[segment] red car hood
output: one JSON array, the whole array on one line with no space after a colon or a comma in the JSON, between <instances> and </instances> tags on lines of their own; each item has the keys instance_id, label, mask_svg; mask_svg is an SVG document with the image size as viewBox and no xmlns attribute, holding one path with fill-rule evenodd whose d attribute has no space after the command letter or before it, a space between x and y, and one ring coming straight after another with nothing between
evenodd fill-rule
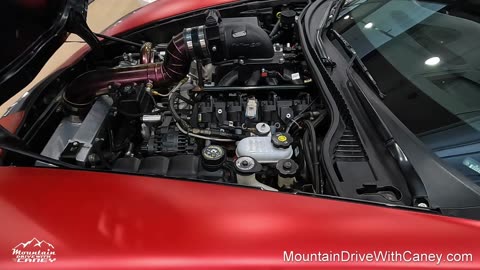
<instances>
[{"instance_id":1,"label":"red car hood","mask_svg":"<svg viewBox=\"0 0 480 270\"><path fill-rule=\"evenodd\" d=\"M282 269L317 268L321 266L334 269L344 269L355 266L365 269L458 269L463 268L480 269L480 222L327 199L322 199L206 183L126 175L52 169L4 167L0 169L0 219L2 223L0 234L0 269L183 269L255 269L259 268ZM462 263L442 262L438 267L435 263L355 262L330 263L326 262L284 262L284 251L299 253L323 253L347 251L353 253L368 253L378 251L388 251L430 253L472 253L474 262ZM23 249L21 244L33 239L36 244L43 240L51 244L48 248L55 252L55 262L25 263L15 262L14 248Z\"/></svg>"}]
</instances>

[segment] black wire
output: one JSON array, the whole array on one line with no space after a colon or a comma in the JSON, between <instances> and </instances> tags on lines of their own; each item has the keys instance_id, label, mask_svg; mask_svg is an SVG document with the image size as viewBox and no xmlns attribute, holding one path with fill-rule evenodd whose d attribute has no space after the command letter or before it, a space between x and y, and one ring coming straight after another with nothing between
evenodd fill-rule
<instances>
[{"instance_id":1,"label":"black wire","mask_svg":"<svg viewBox=\"0 0 480 270\"><path fill-rule=\"evenodd\" d=\"M188 104L193 106L195 103L191 100L181 95L177 95L179 96L177 97Z\"/></svg>"},{"instance_id":2,"label":"black wire","mask_svg":"<svg viewBox=\"0 0 480 270\"><path fill-rule=\"evenodd\" d=\"M288 133L290 133L290 131L294 124L296 124L298 127L298 121L301 119L310 115L310 112L306 112L298 115L291 119L290 118L290 123L288 124L285 132Z\"/></svg>"},{"instance_id":3,"label":"black wire","mask_svg":"<svg viewBox=\"0 0 480 270\"><path fill-rule=\"evenodd\" d=\"M274 27L270 33L269 36L271 38L279 31L280 27L280 19L278 19L275 25L274 26Z\"/></svg>"},{"instance_id":4,"label":"black wire","mask_svg":"<svg viewBox=\"0 0 480 270\"><path fill-rule=\"evenodd\" d=\"M143 44L134 42L132 41L127 40L120 38L109 36L103 34L97 33L93 33L97 36L102 38L107 39L114 41L120 42L131 45L141 47L143 46Z\"/></svg>"},{"instance_id":5,"label":"black wire","mask_svg":"<svg viewBox=\"0 0 480 270\"><path fill-rule=\"evenodd\" d=\"M317 191L321 194L323 194L323 181L321 181L320 170L320 166L318 158L317 148L316 135L315 128L312 122L308 120L304 121L304 122L308 129L311 142L311 149L310 147L312 159L313 164L314 178L318 190Z\"/></svg>"},{"instance_id":6,"label":"black wire","mask_svg":"<svg viewBox=\"0 0 480 270\"><path fill-rule=\"evenodd\" d=\"M167 111L168 109L169 108L163 107L158 105L156 100L154 96L150 93L146 93L149 95L153 102L153 106L157 109L161 111Z\"/></svg>"},{"instance_id":7,"label":"black wire","mask_svg":"<svg viewBox=\"0 0 480 270\"><path fill-rule=\"evenodd\" d=\"M314 149L314 144L313 140L314 136L313 137L310 130L307 126L307 129L304 134L304 139L306 147L307 147L304 152L305 152L306 156L310 163L312 168L310 176L313 179L312 182L314 184L316 193L319 193L320 187L320 186L317 167L315 165L315 152L311 150ZM304 121L305 125L307 125L306 123L308 121ZM316 142L315 140L315 144L316 146Z\"/></svg>"},{"instance_id":8,"label":"black wire","mask_svg":"<svg viewBox=\"0 0 480 270\"><path fill-rule=\"evenodd\" d=\"M316 126L325 119L326 114L327 116L327 111L325 110L321 110L317 112L302 112L290 120L290 123L287 125L286 132L291 134L295 132L290 132L290 130L295 126L299 127L297 128L301 128L298 123L298 122L304 118L309 117L316 117L313 121L314 126Z\"/></svg>"},{"instance_id":9,"label":"black wire","mask_svg":"<svg viewBox=\"0 0 480 270\"><path fill-rule=\"evenodd\" d=\"M291 77L289 78L288 76L284 76L284 75L277 71L275 71L275 74L279 76L283 81L288 81L286 82L292 81Z\"/></svg>"},{"instance_id":10,"label":"black wire","mask_svg":"<svg viewBox=\"0 0 480 270\"><path fill-rule=\"evenodd\" d=\"M175 108L175 101L178 97L180 94L176 92L175 92L171 94L169 101L169 108L172 114L172 116L175 120L178 123L186 130L188 131L189 127L189 125L182 119L178 113Z\"/></svg>"},{"instance_id":11,"label":"black wire","mask_svg":"<svg viewBox=\"0 0 480 270\"><path fill-rule=\"evenodd\" d=\"M303 139L301 142L306 164L307 170L309 175L313 180L314 176L313 169L313 164L310 153L309 149L310 149L309 141L308 136L309 136L308 132L305 132L303 138Z\"/></svg>"},{"instance_id":12,"label":"black wire","mask_svg":"<svg viewBox=\"0 0 480 270\"><path fill-rule=\"evenodd\" d=\"M237 183L236 172L234 166L232 162L227 161L227 162L224 163L223 166L225 168L229 171L230 177L229 177L231 182L233 183Z\"/></svg>"}]
</instances>

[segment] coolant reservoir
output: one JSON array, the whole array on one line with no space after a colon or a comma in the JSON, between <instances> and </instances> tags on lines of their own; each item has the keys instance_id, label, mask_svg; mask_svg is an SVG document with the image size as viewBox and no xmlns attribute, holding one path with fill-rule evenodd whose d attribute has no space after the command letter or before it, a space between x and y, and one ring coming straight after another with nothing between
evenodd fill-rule
<instances>
[{"instance_id":1,"label":"coolant reservoir","mask_svg":"<svg viewBox=\"0 0 480 270\"><path fill-rule=\"evenodd\" d=\"M291 146L284 148L275 147L272 142L272 138L270 135L268 136L248 137L241 140L238 144L236 150L236 155L240 157L241 156L248 156L253 158L260 163L276 163L282 159L288 159L292 157L293 151Z\"/></svg>"}]
</instances>

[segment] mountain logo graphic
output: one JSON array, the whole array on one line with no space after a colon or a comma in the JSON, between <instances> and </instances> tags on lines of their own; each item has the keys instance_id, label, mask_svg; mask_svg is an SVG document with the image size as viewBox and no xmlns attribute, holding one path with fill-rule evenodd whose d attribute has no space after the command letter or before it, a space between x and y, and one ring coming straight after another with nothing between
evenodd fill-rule
<instances>
[{"instance_id":1,"label":"mountain logo graphic","mask_svg":"<svg viewBox=\"0 0 480 270\"><path fill-rule=\"evenodd\" d=\"M51 244L43 240L41 241L37 240L39 239L34 238L24 243L21 243L14 247L14 249L20 247L26 248L30 246L37 247L42 247L42 243L43 244L53 249L54 249L54 246Z\"/></svg>"},{"instance_id":2,"label":"mountain logo graphic","mask_svg":"<svg viewBox=\"0 0 480 270\"><path fill-rule=\"evenodd\" d=\"M47 263L56 261L56 253L55 248L52 244L48 242L43 240L39 240L35 237L28 241L19 243L19 244L12 248L12 255L14 256L13 261L20 263Z\"/></svg>"}]
</instances>

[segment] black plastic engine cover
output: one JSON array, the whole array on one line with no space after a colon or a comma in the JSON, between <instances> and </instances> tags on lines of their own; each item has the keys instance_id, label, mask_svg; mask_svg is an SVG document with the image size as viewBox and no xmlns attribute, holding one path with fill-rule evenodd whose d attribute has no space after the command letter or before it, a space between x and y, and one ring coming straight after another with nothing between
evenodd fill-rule
<instances>
[{"instance_id":1,"label":"black plastic engine cover","mask_svg":"<svg viewBox=\"0 0 480 270\"><path fill-rule=\"evenodd\" d=\"M225 173L221 170L215 171L206 171L201 164L200 157L193 155L178 155L173 157L157 156L147 157L142 160L134 157L127 157L118 159L115 163L112 170L114 171L121 172L138 173L150 175L156 175L168 177L192 179L196 179L216 181L222 181Z\"/></svg>"},{"instance_id":2,"label":"black plastic engine cover","mask_svg":"<svg viewBox=\"0 0 480 270\"><path fill-rule=\"evenodd\" d=\"M274 54L273 45L267 33L257 25L250 23L249 24L247 19L244 23L229 21L224 22L223 26L225 42L225 55L227 59L237 59L241 58L248 59L259 59L272 58Z\"/></svg>"},{"instance_id":3,"label":"black plastic engine cover","mask_svg":"<svg viewBox=\"0 0 480 270\"><path fill-rule=\"evenodd\" d=\"M272 58L274 53L271 40L267 33L258 25L258 17L220 18L220 13L216 10L209 10L205 24L205 32L208 42L208 46L210 50L210 55L213 62L220 62L229 59L261 59Z\"/></svg>"}]
</instances>

